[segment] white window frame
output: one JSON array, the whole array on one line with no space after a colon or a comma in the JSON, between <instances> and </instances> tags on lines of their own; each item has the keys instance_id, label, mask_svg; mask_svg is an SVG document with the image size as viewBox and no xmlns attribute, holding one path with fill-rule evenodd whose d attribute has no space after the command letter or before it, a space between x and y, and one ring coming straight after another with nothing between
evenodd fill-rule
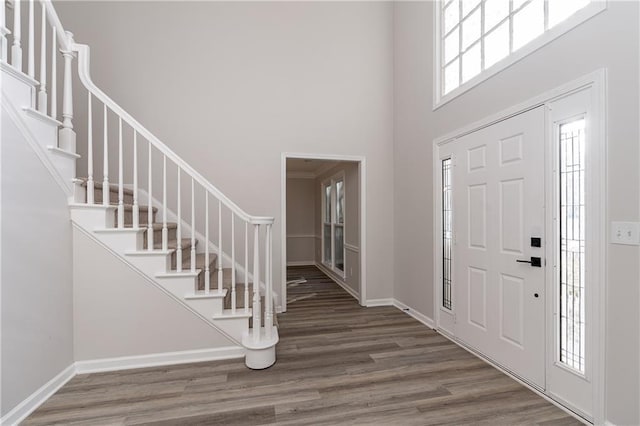
<instances>
[{"instance_id":1,"label":"white window frame","mask_svg":"<svg viewBox=\"0 0 640 426\"><path fill-rule=\"evenodd\" d=\"M344 242L346 241L346 193L345 194L343 206L343 223L337 223L336 211L337 201L337 182L342 181L343 185L343 192L346 192L346 181L344 170L323 181L320 186L322 204L321 227L321 243L322 241L321 256L322 264L344 279L346 276L346 251ZM335 266L335 227L342 227L343 231L343 271ZM331 225L331 260L327 261L325 258L325 225ZM326 204L325 189L328 185L331 189L330 202L331 206L330 211L331 216L330 221L326 222Z\"/></svg>"},{"instance_id":2,"label":"white window frame","mask_svg":"<svg viewBox=\"0 0 640 426\"><path fill-rule=\"evenodd\" d=\"M547 28L547 0L545 0L545 32L517 50L511 53L487 69L482 70L479 74L459 86L447 94L443 94L444 64L442 63L443 47L442 27L443 7L449 0L437 0L433 2L434 52L433 61L434 65L433 94L434 92L433 111L453 100L489 78L514 64L572 29L607 9L609 0L591 0L590 4L579 10L569 17L551 28ZM481 34L481 38L468 47L467 50L479 43L484 44L485 34ZM484 29L484 16L481 11L481 28ZM533 0L529 0L518 9L519 11ZM482 52L482 66L484 66L484 52ZM484 0L482 0L478 7L483 7ZM458 58L462 58L462 52L459 52ZM512 34L513 29L511 24L510 30Z\"/></svg>"}]
</instances>

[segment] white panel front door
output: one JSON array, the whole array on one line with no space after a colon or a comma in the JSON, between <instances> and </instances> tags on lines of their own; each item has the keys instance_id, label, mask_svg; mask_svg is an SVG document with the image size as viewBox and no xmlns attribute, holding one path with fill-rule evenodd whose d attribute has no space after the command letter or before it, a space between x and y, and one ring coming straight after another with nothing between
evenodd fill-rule
<instances>
[{"instance_id":1,"label":"white panel front door","mask_svg":"<svg viewBox=\"0 0 640 426\"><path fill-rule=\"evenodd\" d=\"M455 239L454 268L456 311L455 335L462 341L537 387L545 388L545 262L544 249L540 247L532 247L531 237L540 237L544 248L544 177L545 115L543 106L464 136L454 142L453 202ZM532 257L541 258L541 266L537 267L517 261L530 261Z\"/></svg>"}]
</instances>

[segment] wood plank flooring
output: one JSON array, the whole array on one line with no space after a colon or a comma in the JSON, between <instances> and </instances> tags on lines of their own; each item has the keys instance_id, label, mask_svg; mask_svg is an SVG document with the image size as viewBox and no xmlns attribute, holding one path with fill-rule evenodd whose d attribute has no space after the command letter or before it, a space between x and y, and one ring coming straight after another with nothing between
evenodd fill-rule
<instances>
[{"instance_id":1,"label":"wood plank flooring","mask_svg":"<svg viewBox=\"0 0 640 426\"><path fill-rule=\"evenodd\" d=\"M484 424L491 425L537 424L544 425L573 425L579 422L503 374L400 311L392 307L361 308L354 299L316 268L289 268L289 279L305 277L308 282L290 286L288 313L278 315L281 341L278 347L277 363L266 371L247 370L242 360L208 362L106 373L78 375L54 395L25 421L25 425L79 424L86 425L264 425L333 425L337 424L392 425Z\"/></svg>"}]
</instances>

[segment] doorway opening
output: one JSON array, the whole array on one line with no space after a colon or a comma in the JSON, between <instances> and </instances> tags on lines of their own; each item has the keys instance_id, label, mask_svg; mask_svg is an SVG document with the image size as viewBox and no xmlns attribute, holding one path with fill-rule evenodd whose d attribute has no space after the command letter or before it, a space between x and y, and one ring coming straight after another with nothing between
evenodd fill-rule
<instances>
[{"instance_id":1,"label":"doorway opening","mask_svg":"<svg viewBox=\"0 0 640 426\"><path fill-rule=\"evenodd\" d=\"M317 268L344 289L362 305L366 299L365 260L365 230L364 191L365 161L363 157L322 155L292 154L286 153L282 156L282 274L281 302L282 312L286 311L288 287L302 285L308 278L304 276Z\"/></svg>"}]
</instances>

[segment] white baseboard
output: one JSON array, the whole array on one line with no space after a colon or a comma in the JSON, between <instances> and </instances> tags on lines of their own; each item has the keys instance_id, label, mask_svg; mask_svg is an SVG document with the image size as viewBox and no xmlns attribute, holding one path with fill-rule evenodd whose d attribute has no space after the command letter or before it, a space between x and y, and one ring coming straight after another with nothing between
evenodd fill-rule
<instances>
[{"instance_id":1,"label":"white baseboard","mask_svg":"<svg viewBox=\"0 0 640 426\"><path fill-rule=\"evenodd\" d=\"M0 424L7 425L16 425L21 422L41 405L57 391L71 379L76 375L75 364L71 364L48 382L41 387L15 407L0 419Z\"/></svg>"},{"instance_id":2,"label":"white baseboard","mask_svg":"<svg viewBox=\"0 0 640 426\"><path fill-rule=\"evenodd\" d=\"M366 302L365 306L367 307L388 306L394 306L394 301L396 301L392 298L388 298L384 299L368 299Z\"/></svg>"},{"instance_id":3,"label":"white baseboard","mask_svg":"<svg viewBox=\"0 0 640 426\"><path fill-rule=\"evenodd\" d=\"M101 372L160 366L198 362L242 358L245 354L245 350L241 347L232 346L227 347L163 353L91 360L81 361L76 361L76 368L77 374L81 374Z\"/></svg>"},{"instance_id":4,"label":"white baseboard","mask_svg":"<svg viewBox=\"0 0 640 426\"><path fill-rule=\"evenodd\" d=\"M314 265L323 272L325 273L325 275L337 284L354 298L359 301L360 299L359 295L356 291L351 288L342 280L341 280L331 271L324 265L315 261Z\"/></svg>"},{"instance_id":5,"label":"white baseboard","mask_svg":"<svg viewBox=\"0 0 640 426\"><path fill-rule=\"evenodd\" d=\"M310 261L287 261L287 266L315 266L316 264L316 262L312 260L308 260Z\"/></svg>"},{"instance_id":6,"label":"white baseboard","mask_svg":"<svg viewBox=\"0 0 640 426\"><path fill-rule=\"evenodd\" d=\"M393 305L399 309L406 313L420 322L431 329L435 329L435 323L433 319L417 311L401 302L395 299Z\"/></svg>"}]
</instances>

